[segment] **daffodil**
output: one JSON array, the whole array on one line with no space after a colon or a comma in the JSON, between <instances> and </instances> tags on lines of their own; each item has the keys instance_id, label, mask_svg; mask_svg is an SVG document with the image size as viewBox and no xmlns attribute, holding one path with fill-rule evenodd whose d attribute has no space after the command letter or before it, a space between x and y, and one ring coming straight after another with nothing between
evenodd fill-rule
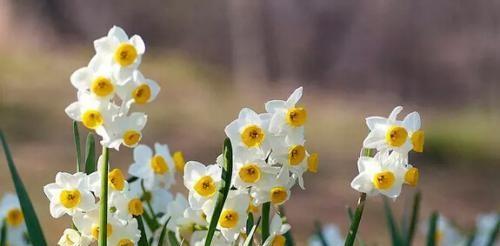
<instances>
[{"instance_id":1,"label":"daffodil","mask_svg":"<svg viewBox=\"0 0 500 246\"><path fill-rule=\"evenodd\" d=\"M241 231L245 226L248 214L247 215L247 210L249 206L250 198L246 193L235 190L230 190L221 212L217 226L217 229L219 229L224 237L229 241L234 242L238 237ZM216 201L212 200L205 203L202 208L203 212L207 215L207 221L210 221L214 210Z\"/></svg>"},{"instance_id":2,"label":"daffodil","mask_svg":"<svg viewBox=\"0 0 500 246\"><path fill-rule=\"evenodd\" d=\"M235 156L233 171L233 185L237 188L242 189L250 187L258 184L264 181L264 174L272 174L277 175L279 168L271 166L261 159L254 159L250 156L245 157L241 156Z\"/></svg>"},{"instance_id":3,"label":"daffodil","mask_svg":"<svg viewBox=\"0 0 500 246\"><path fill-rule=\"evenodd\" d=\"M50 201L50 213L54 218L58 218L65 214L71 215L71 216L78 212L86 212L92 210L96 207L95 199L91 192L88 184L87 177L84 173L69 174L69 173L60 172L56 175L55 182L44 186L44 192Z\"/></svg>"},{"instance_id":4,"label":"daffodil","mask_svg":"<svg viewBox=\"0 0 500 246\"><path fill-rule=\"evenodd\" d=\"M271 222L270 227L270 235L267 240L263 243L263 246L282 246L286 245L286 239L284 235L284 234L290 230L291 226L288 224L283 224L282 221L281 217L277 214L275 214Z\"/></svg>"},{"instance_id":5,"label":"daffodil","mask_svg":"<svg viewBox=\"0 0 500 246\"><path fill-rule=\"evenodd\" d=\"M294 185L295 181L294 179L290 177L288 172L280 172L277 177L273 176L268 177L262 184L257 186L253 186L250 193L253 200L254 205L260 205L266 202L270 202L274 205L280 205L286 202L290 198L291 192L290 188Z\"/></svg>"},{"instance_id":6,"label":"daffodil","mask_svg":"<svg viewBox=\"0 0 500 246\"><path fill-rule=\"evenodd\" d=\"M3 197L0 203L0 226L4 227L3 223L6 223L7 245L19 246L30 245L30 244L26 239L25 235L27 231L24 215L21 209L19 201L17 196L10 193L6 193Z\"/></svg>"},{"instance_id":7,"label":"daffodil","mask_svg":"<svg viewBox=\"0 0 500 246\"><path fill-rule=\"evenodd\" d=\"M362 156L358 160L358 165L359 175L356 176L351 183L351 187L357 191L366 193L370 195L382 194L390 198L395 199L399 196L403 184L405 180L404 176L405 174L404 170L399 163L392 161L391 160L386 153L377 153L374 158Z\"/></svg>"},{"instance_id":8,"label":"daffodil","mask_svg":"<svg viewBox=\"0 0 500 246\"><path fill-rule=\"evenodd\" d=\"M290 138L280 137L275 137L272 142L272 151L269 157L269 162L272 164L281 164L282 166L281 172L291 172L294 178L296 178L301 188L304 189L303 173L308 170L308 166L309 154L304 146L305 142L304 140L294 140Z\"/></svg>"},{"instance_id":9,"label":"daffodil","mask_svg":"<svg viewBox=\"0 0 500 246\"><path fill-rule=\"evenodd\" d=\"M326 241L327 245L344 245L344 237L341 235L340 230L337 225L331 224L325 226L321 229L321 233L322 235L324 240ZM308 245L311 246L323 246L323 244L321 240L317 235L315 235L309 239Z\"/></svg>"},{"instance_id":10,"label":"daffodil","mask_svg":"<svg viewBox=\"0 0 500 246\"><path fill-rule=\"evenodd\" d=\"M100 56L95 56L89 63L87 67L80 68L73 73L70 78L72 85L80 91L84 91L88 92L95 98L99 100L108 100L113 97L117 89L117 85L114 77L110 68Z\"/></svg>"},{"instance_id":11,"label":"daffodil","mask_svg":"<svg viewBox=\"0 0 500 246\"><path fill-rule=\"evenodd\" d=\"M93 239L89 237L84 235L82 236L77 230L67 228L69 229L65 229L63 234L59 240L58 243L59 246L87 246L91 244Z\"/></svg>"},{"instance_id":12,"label":"daffodil","mask_svg":"<svg viewBox=\"0 0 500 246\"><path fill-rule=\"evenodd\" d=\"M140 71L136 70L124 85L119 87L117 92L120 98L125 102L128 108L132 103L139 104L145 104L150 102L154 100L157 96L160 90L159 85L154 81L150 79L145 78Z\"/></svg>"},{"instance_id":13,"label":"daffodil","mask_svg":"<svg viewBox=\"0 0 500 246\"><path fill-rule=\"evenodd\" d=\"M138 112L134 112L127 116L122 116L116 117L104 127L98 128L96 129L96 133L102 137L101 144L109 148L113 148L119 150L120 145L124 145L131 148L136 147L142 138L142 131L146 124L147 120L147 116L143 113Z\"/></svg>"},{"instance_id":14,"label":"daffodil","mask_svg":"<svg viewBox=\"0 0 500 246\"><path fill-rule=\"evenodd\" d=\"M170 154L168 146L157 143L155 145L155 153L153 156L153 151L147 145L138 145L134 150L134 163L129 168L128 173L141 179L144 183L144 186L148 191L157 187L168 188L175 182L175 177L174 175L176 171L174 162Z\"/></svg>"},{"instance_id":15,"label":"daffodil","mask_svg":"<svg viewBox=\"0 0 500 246\"><path fill-rule=\"evenodd\" d=\"M145 51L145 45L141 37L137 35L132 36L130 39L123 29L114 25L109 31L106 37L103 37L94 41L94 45L97 55L102 57L112 68L115 75L119 79L118 83L121 84L125 83L127 79L131 76L133 71L140 65L142 57Z\"/></svg>"},{"instance_id":16,"label":"daffodil","mask_svg":"<svg viewBox=\"0 0 500 246\"><path fill-rule=\"evenodd\" d=\"M128 189L128 183L121 169L115 168L108 171L108 181L109 193L111 194L115 192L126 192ZM101 176L100 172L94 172L88 175L87 181L90 189L97 197L100 197L101 187ZM102 167L104 159L101 155L98 160L98 171Z\"/></svg>"},{"instance_id":17,"label":"daffodil","mask_svg":"<svg viewBox=\"0 0 500 246\"><path fill-rule=\"evenodd\" d=\"M206 166L201 163L194 161L190 161L186 163L184 173L184 183L185 187L189 190L189 198L188 198L190 206L194 209L201 209L203 205L206 201L216 197L217 191L218 191L221 179L221 174L222 170L219 165L212 165Z\"/></svg>"},{"instance_id":18,"label":"daffodil","mask_svg":"<svg viewBox=\"0 0 500 246\"><path fill-rule=\"evenodd\" d=\"M247 108L245 108L240 111L238 119L235 120L225 127L225 133L231 140L233 151L237 154L240 152L250 152L255 155L265 157L268 153L270 149L268 131L267 132L270 114L258 114L252 110Z\"/></svg>"},{"instance_id":19,"label":"daffodil","mask_svg":"<svg viewBox=\"0 0 500 246\"><path fill-rule=\"evenodd\" d=\"M272 114L269 125L269 132L282 136L286 135L290 135L294 138L300 138L300 136L303 136L304 126L307 121L307 112L305 108L297 105L298 102L302 96L303 88L299 86L289 97L286 101L280 100L273 100L266 103L265 106L267 112Z\"/></svg>"},{"instance_id":20,"label":"daffodil","mask_svg":"<svg viewBox=\"0 0 500 246\"><path fill-rule=\"evenodd\" d=\"M66 114L72 119L79 122L83 122L83 125L89 129L96 129L111 121L114 115L117 115L119 112L119 107L107 101L96 100L95 98L90 95L90 93L83 91L78 91L78 101L74 102L68 106L65 110Z\"/></svg>"}]
</instances>

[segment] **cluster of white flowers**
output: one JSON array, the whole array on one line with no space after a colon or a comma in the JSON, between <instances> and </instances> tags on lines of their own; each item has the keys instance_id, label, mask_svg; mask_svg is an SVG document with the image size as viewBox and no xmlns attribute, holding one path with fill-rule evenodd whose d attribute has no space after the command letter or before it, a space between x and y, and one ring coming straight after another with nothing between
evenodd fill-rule
<instances>
[{"instance_id":1,"label":"cluster of white flowers","mask_svg":"<svg viewBox=\"0 0 500 246\"><path fill-rule=\"evenodd\" d=\"M303 175L305 171L317 172L318 154L310 154L306 150L304 136L304 125L307 119L307 114L305 108L297 105L302 95L302 88L297 88L286 101L280 100L273 100L265 103L266 113L258 114L251 109L245 108L240 111L239 116L224 129L231 142L233 153L233 169L229 193L218 222L216 235L217 245L233 244L245 230L248 213L256 211L258 206L268 202L276 206L284 204L290 197L292 187L296 182L304 189ZM216 204L217 192L220 188L223 160L222 155L217 158L216 163L208 166L195 161L190 161L186 163L184 175L184 184L189 191L188 202L183 201L184 210L192 214L199 214L189 223L195 223L201 219L199 226L204 226L210 221ZM287 224L283 224L279 214L275 214L270 225L270 236L262 245L284 245L285 239L284 235L291 227ZM191 242L197 238L193 236Z\"/></svg>"},{"instance_id":2,"label":"cluster of white flowers","mask_svg":"<svg viewBox=\"0 0 500 246\"><path fill-rule=\"evenodd\" d=\"M145 45L140 36L136 35L129 38L122 28L114 26L109 32L107 36L93 41L96 53L87 66L77 70L72 74L70 79L73 86L78 89L78 101L71 104L65 110L68 116L74 120L83 123L87 128L95 130L102 138L101 145L118 150L122 144L128 147L135 147L142 138L142 131L148 118L143 112L129 112L132 104L143 104L148 103L155 99L160 89L157 83L150 79L146 79L138 69L145 51Z\"/></svg>"},{"instance_id":3,"label":"cluster of white flowers","mask_svg":"<svg viewBox=\"0 0 500 246\"><path fill-rule=\"evenodd\" d=\"M19 201L17 196L10 193L6 193L3 197L0 203L0 228L6 227L6 245L17 246L25 246L32 245L29 240L27 233L27 229L23 213L21 209Z\"/></svg>"},{"instance_id":4,"label":"cluster of white flowers","mask_svg":"<svg viewBox=\"0 0 500 246\"><path fill-rule=\"evenodd\" d=\"M420 116L416 111L409 114L401 121L397 119L398 114L402 111L403 107L397 106L391 113L388 118L376 116L366 118L366 123L370 131L363 143L362 156L358 160L358 165L359 175L355 177L351 184L352 188L358 191L371 195L382 194L388 197L395 199L399 196L403 184L407 184L411 186L417 186L419 178L419 172L417 168L408 163L408 151L423 152L424 132L420 129L421 125ZM367 156L363 155L364 152L369 152L377 150L375 156Z\"/></svg>"}]
</instances>

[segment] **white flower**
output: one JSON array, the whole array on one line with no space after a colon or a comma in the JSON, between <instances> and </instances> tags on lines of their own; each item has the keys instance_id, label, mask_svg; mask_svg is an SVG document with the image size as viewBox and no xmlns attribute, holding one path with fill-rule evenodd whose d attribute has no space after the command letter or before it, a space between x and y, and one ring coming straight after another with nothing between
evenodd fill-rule
<instances>
[{"instance_id":1,"label":"white flower","mask_svg":"<svg viewBox=\"0 0 500 246\"><path fill-rule=\"evenodd\" d=\"M26 239L26 235L27 231L26 224L24 219L24 215L21 209L18 198L15 194L7 193L3 197L0 203L0 227L2 227L5 220L7 231L7 245L18 246L24 246L30 245Z\"/></svg>"},{"instance_id":2,"label":"white flower","mask_svg":"<svg viewBox=\"0 0 500 246\"><path fill-rule=\"evenodd\" d=\"M143 205L150 205L156 215L160 213L165 213L168 204L173 200L173 196L169 191L165 189L160 187L156 187L150 190L144 190L141 184L142 180L138 180L129 184L130 191L130 197L140 197L143 202Z\"/></svg>"},{"instance_id":3,"label":"white flower","mask_svg":"<svg viewBox=\"0 0 500 246\"><path fill-rule=\"evenodd\" d=\"M157 96L160 90L159 85L154 81L150 79L145 78L141 72L136 70L132 73L132 77L122 86L118 88L117 92L122 101L126 103L126 107L130 107L132 103L141 104L145 104L150 102L154 100Z\"/></svg>"},{"instance_id":4,"label":"white flower","mask_svg":"<svg viewBox=\"0 0 500 246\"><path fill-rule=\"evenodd\" d=\"M375 195L380 193L390 198L394 199L398 197L401 191L402 185L404 182L404 178L405 172L401 165L391 160L386 153L382 153L378 152L373 158L363 156L358 159L358 166L359 174L355 177L351 183L351 187L357 191L366 193L369 195Z\"/></svg>"},{"instance_id":5,"label":"white flower","mask_svg":"<svg viewBox=\"0 0 500 246\"><path fill-rule=\"evenodd\" d=\"M294 140L290 138L279 137L273 138L272 145L272 151L269 157L269 162L272 164L281 164L282 166L281 172L286 172L290 171L293 175L294 178L298 179L298 182L301 188L304 189L303 173L308 170L308 164L309 154L306 150L304 146L304 140Z\"/></svg>"},{"instance_id":6,"label":"white flower","mask_svg":"<svg viewBox=\"0 0 500 246\"><path fill-rule=\"evenodd\" d=\"M134 112L127 116L122 116L116 117L110 122L103 127L97 128L95 132L103 138L100 143L104 146L109 148L113 148L119 150L120 145L122 144L128 147L132 148L136 146L142 138L142 131L146 124L147 120L147 116L143 113L138 112Z\"/></svg>"},{"instance_id":7,"label":"white flower","mask_svg":"<svg viewBox=\"0 0 500 246\"><path fill-rule=\"evenodd\" d=\"M435 234L436 245L445 246L465 246L467 241L466 237L459 232L456 228L452 226L450 222L444 217L440 215L437 221L437 226ZM421 228L427 235L428 231L428 223L424 223Z\"/></svg>"},{"instance_id":8,"label":"white flower","mask_svg":"<svg viewBox=\"0 0 500 246\"><path fill-rule=\"evenodd\" d=\"M291 194L291 188L295 182L295 180L291 179L288 172L280 172L277 177L273 176L268 176L262 184L257 186L253 186L250 193L253 200L254 205L258 205L262 204L266 202L270 202L274 205L280 205L286 202L289 198Z\"/></svg>"},{"instance_id":9,"label":"white flower","mask_svg":"<svg viewBox=\"0 0 500 246\"><path fill-rule=\"evenodd\" d=\"M283 224L282 221L281 217L277 214L275 214L271 222L270 227L270 235L266 241L264 242L263 246L285 245L286 239L283 235L290 230L291 226L288 224Z\"/></svg>"},{"instance_id":10,"label":"white flower","mask_svg":"<svg viewBox=\"0 0 500 246\"><path fill-rule=\"evenodd\" d=\"M136 69L140 64L143 55L145 51L145 45L141 37L136 34L129 39L127 35L123 29L114 25L109 31L107 36L94 41L94 45L97 55L102 57L107 63L111 65L114 73L119 79L118 83L121 85L130 77L134 69Z\"/></svg>"},{"instance_id":11,"label":"white flower","mask_svg":"<svg viewBox=\"0 0 500 246\"><path fill-rule=\"evenodd\" d=\"M217 227L228 241L235 241L238 237L241 231L245 226L248 214L247 215L247 210L249 206L250 199L248 194L239 191L231 190L228 195L223 207L222 211L220 215ZM216 200L211 200L204 204L202 210L207 216L207 221L211 220L215 206Z\"/></svg>"},{"instance_id":12,"label":"white flower","mask_svg":"<svg viewBox=\"0 0 500 246\"><path fill-rule=\"evenodd\" d=\"M272 174L277 175L279 168L272 167L263 160L261 159L254 159L250 156L245 157L241 156L234 156L233 175L233 185L237 188L242 189L250 187L258 184L263 182L265 174Z\"/></svg>"},{"instance_id":13,"label":"white flower","mask_svg":"<svg viewBox=\"0 0 500 246\"><path fill-rule=\"evenodd\" d=\"M388 118L375 116L366 118L366 123L371 132L369 134L365 139L363 143L364 148L374 148L380 151L389 150L393 150L401 154L403 158L406 158L407 153L412 149L418 152L422 152L423 150L424 132L419 130L421 123L419 114L416 112L412 112L405 117L403 121L397 120L397 115L402 111L402 107L398 105L391 113Z\"/></svg>"},{"instance_id":14,"label":"white flower","mask_svg":"<svg viewBox=\"0 0 500 246\"><path fill-rule=\"evenodd\" d=\"M138 145L134 150L134 163L129 168L129 174L144 180L144 185L147 190L151 190L157 187L161 187L167 189L175 182L175 177L174 175L176 171L174 162L170 154L168 146L157 143L155 145L155 156L149 147L145 145Z\"/></svg>"},{"instance_id":15,"label":"white flower","mask_svg":"<svg viewBox=\"0 0 500 246\"><path fill-rule=\"evenodd\" d=\"M252 110L244 107L240 112L238 118L225 127L225 134L230 138L232 145L233 151L236 155L241 151L245 152L249 150L253 155L265 158L269 152L270 146L268 140L268 132L267 132L270 114L258 114Z\"/></svg>"},{"instance_id":16,"label":"white flower","mask_svg":"<svg viewBox=\"0 0 500 246\"><path fill-rule=\"evenodd\" d=\"M294 138L299 138L303 137L304 125L307 120L307 112L304 107L300 107L296 105L302 96L303 87L300 87L294 91L286 101L280 100L273 100L266 103L265 106L267 112L272 114L269 125L269 130L270 132L281 136L288 135L292 136Z\"/></svg>"},{"instance_id":17,"label":"white flower","mask_svg":"<svg viewBox=\"0 0 500 246\"><path fill-rule=\"evenodd\" d=\"M113 97L116 91L117 87L115 79L112 75L112 71L110 70L110 66L106 66L100 56L95 56L89 63L87 67L80 68L73 73L70 78L72 85L80 91L89 92L95 99L102 100L108 100Z\"/></svg>"},{"instance_id":18,"label":"white flower","mask_svg":"<svg viewBox=\"0 0 500 246\"><path fill-rule=\"evenodd\" d=\"M339 229L338 226L331 224L324 226L321 231L324 240L326 241L327 245L337 246L338 245L344 245L344 238L341 234ZM308 245L311 246L321 246L323 245L321 241L317 235L315 235L309 239L309 241Z\"/></svg>"},{"instance_id":19,"label":"white flower","mask_svg":"<svg viewBox=\"0 0 500 246\"><path fill-rule=\"evenodd\" d=\"M495 212L491 212L493 213L484 214L480 214L476 219L476 229L473 244L471 245L476 246L486 246L490 238L490 237L494 231L495 227L499 222L500 224L500 214Z\"/></svg>"},{"instance_id":20,"label":"white flower","mask_svg":"<svg viewBox=\"0 0 500 246\"><path fill-rule=\"evenodd\" d=\"M109 203L110 207L115 209L114 215L118 218L122 220L129 220L133 218L133 216L139 216L143 214L144 210L142 202L138 196L133 196L132 192L115 192L110 195L109 199Z\"/></svg>"},{"instance_id":21,"label":"white flower","mask_svg":"<svg viewBox=\"0 0 500 246\"><path fill-rule=\"evenodd\" d=\"M190 242L189 240L189 245L194 246L203 246L205 245L205 241L207 234L207 230L202 230L204 231L195 231L192 235ZM216 231L212 240L212 245L223 246L229 246L233 245L233 242L227 241L224 237L220 232Z\"/></svg>"},{"instance_id":22,"label":"white flower","mask_svg":"<svg viewBox=\"0 0 500 246\"><path fill-rule=\"evenodd\" d=\"M125 178L122 171L118 167L108 172L108 192L111 194L115 192L123 192L127 190L128 183ZM90 174L87 179L90 190L98 197L100 197L101 187L101 176L100 171L97 171ZM98 165L97 170L100 170L104 160L101 154L98 160Z\"/></svg>"},{"instance_id":23,"label":"white flower","mask_svg":"<svg viewBox=\"0 0 500 246\"><path fill-rule=\"evenodd\" d=\"M68 106L65 110L66 114L72 119L79 122L82 122L84 126L90 129L96 129L103 126L105 124L111 122L112 118L119 113L119 108L115 105L106 101L102 101L94 99L88 92L82 91L78 91L78 101L74 102Z\"/></svg>"},{"instance_id":24,"label":"white flower","mask_svg":"<svg viewBox=\"0 0 500 246\"><path fill-rule=\"evenodd\" d=\"M215 197L219 188L221 178L222 168L218 165L212 165L206 166L201 163L194 161L190 161L185 164L184 179L184 183L185 187L189 190L189 198L188 198L190 206L194 209L200 209L206 201Z\"/></svg>"},{"instance_id":25,"label":"white flower","mask_svg":"<svg viewBox=\"0 0 500 246\"><path fill-rule=\"evenodd\" d=\"M160 219L160 223L163 224L169 219L171 219L167 225L167 229L176 233L176 238L180 241L192 234L194 229L194 225L206 226L208 224L206 220L206 215L200 210L194 210L190 208L187 199L181 193L177 193L175 200L169 203L168 203L166 212L164 216Z\"/></svg>"},{"instance_id":26,"label":"white flower","mask_svg":"<svg viewBox=\"0 0 500 246\"><path fill-rule=\"evenodd\" d=\"M67 228L69 229L65 229L63 234L59 240L58 243L59 246L87 246L91 244L92 242L92 238L85 236L80 235L80 234L77 230L71 229Z\"/></svg>"},{"instance_id":27,"label":"white flower","mask_svg":"<svg viewBox=\"0 0 500 246\"><path fill-rule=\"evenodd\" d=\"M58 218L65 214L71 215L71 216L80 211L85 212L96 208L95 199L90 190L87 180L87 176L83 173L76 173L72 175L68 173L60 172L56 175L55 182L44 186L44 192L50 201L50 213L54 218Z\"/></svg>"}]
</instances>

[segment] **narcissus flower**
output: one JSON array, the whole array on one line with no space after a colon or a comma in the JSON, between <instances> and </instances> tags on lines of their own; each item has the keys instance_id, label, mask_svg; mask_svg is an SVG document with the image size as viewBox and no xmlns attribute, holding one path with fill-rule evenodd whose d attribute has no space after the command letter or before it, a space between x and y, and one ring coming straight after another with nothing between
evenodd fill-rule
<instances>
[{"instance_id":1,"label":"narcissus flower","mask_svg":"<svg viewBox=\"0 0 500 246\"><path fill-rule=\"evenodd\" d=\"M67 228L69 229L65 229L63 234L59 240L58 243L59 246L87 246L91 244L93 239L87 236L82 236L77 230L71 229Z\"/></svg>"},{"instance_id":2,"label":"narcissus flower","mask_svg":"<svg viewBox=\"0 0 500 246\"><path fill-rule=\"evenodd\" d=\"M155 154L153 155L152 149L145 145L139 145L134 150L134 163L129 168L129 174L139 178L144 182L144 187L149 190L159 187L167 189L175 182L175 177L174 175L176 171L174 162L170 154L168 146L157 143L155 145Z\"/></svg>"},{"instance_id":3,"label":"narcissus flower","mask_svg":"<svg viewBox=\"0 0 500 246\"><path fill-rule=\"evenodd\" d=\"M119 219L124 220L129 220L133 218L133 216L138 216L142 215L144 211L144 207L140 197L136 196L129 192L122 192L124 193L117 192L113 192L109 198L109 207L115 210L113 214Z\"/></svg>"},{"instance_id":4,"label":"narcissus flower","mask_svg":"<svg viewBox=\"0 0 500 246\"><path fill-rule=\"evenodd\" d=\"M90 129L96 129L111 121L113 117L111 116L119 114L119 107L107 101L102 101L94 99L88 92L82 91L78 91L78 101L71 104L65 109L66 114L72 119L79 122L82 122L84 126Z\"/></svg>"},{"instance_id":5,"label":"narcissus flower","mask_svg":"<svg viewBox=\"0 0 500 246\"><path fill-rule=\"evenodd\" d=\"M206 166L201 163L194 161L190 161L186 163L184 173L184 183L185 187L189 190L189 202L190 206L194 209L201 209L204 203L208 200L214 198L218 191L221 179L221 174L222 170L219 165L212 165Z\"/></svg>"},{"instance_id":6,"label":"narcissus flower","mask_svg":"<svg viewBox=\"0 0 500 246\"><path fill-rule=\"evenodd\" d=\"M44 186L44 192L50 201L50 213L54 218L58 218L65 214L73 216L76 212L86 212L96 208L95 199L91 192L88 184L87 177L84 173L69 174L69 173L60 172L56 175L55 182Z\"/></svg>"},{"instance_id":7,"label":"narcissus flower","mask_svg":"<svg viewBox=\"0 0 500 246\"><path fill-rule=\"evenodd\" d=\"M99 100L107 100L113 97L117 89L117 85L115 79L109 66L106 66L103 59L99 56L95 56L89 63L87 67L80 68L73 73L70 78L72 85L80 91L84 91L88 92L95 98Z\"/></svg>"},{"instance_id":8,"label":"narcissus flower","mask_svg":"<svg viewBox=\"0 0 500 246\"><path fill-rule=\"evenodd\" d=\"M205 245L205 241L207 234L207 230L204 230L200 231L195 231L192 235L189 245L194 246L203 246ZM229 246L233 245L234 242L226 240L220 231L216 231L212 240L212 245L223 246Z\"/></svg>"},{"instance_id":9,"label":"narcissus flower","mask_svg":"<svg viewBox=\"0 0 500 246\"><path fill-rule=\"evenodd\" d=\"M32 244L27 240L26 234L27 230L24 215L21 209L19 201L17 196L10 193L6 193L3 197L0 203L0 227L6 226L6 230L7 238L6 245L19 246L27 246Z\"/></svg>"},{"instance_id":10,"label":"narcissus flower","mask_svg":"<svg viewBox=\"0 0 500 246\"><path fill-rule=\"evenodd\" d=\"M274 164L281 164L282 166L281 172L291 172L294 178L296 178L301 188L304 189L303 173L308 170L308 162L309 154L304 146L305 140L296 140L289 138L281 137L277 137L273 138L272 145L272 151L269 157L269 163Z\"/></svg>"},{"instance_id":11,"label":"narcissus flower","mask_svg":"<svg viewBox=\"0 0 500 246\"><path fill-rule=\"evenodd\" d=\"M238 119L235 120L225 127L225 134L230 138L234 152L237 153L241 151L249 151L254 154L265 157L269 151L270 146L268 140L268 132L267 132L270 114L258 114L252 110L247 108L245 108L240 111Z\"/></svg>"},{"instance_id":12,"label":"narcissus flower","mask_svg":"<svg viewBox=\"0 0 500 246\"><path fill-rule=\"evenodd\" d=\"M267 240L263 243L263 246L282 246L286 245L286 239L284 235L284 234L290 230L291 226L288 224L283 224L282 221L281 217L277 214L275 214L271 222L270 227L270 235Z\"/></svg>"},{"instance_id":13,"label":"narcissus flower","mask_svg":"<svg viewBox=\"0 0 500 246\"><path fill-rule=\"evenodd\" d=\"M307 112L305 108L301 106L297 106L298 102L302 96L303 88L301 87L294 91L286 101L280 100L273 100L266 103L265 106L267 112L272 114L269 125L269 131L272 133L283 136L284 135L291 135L297 137L303 135L304 125L307 120Z\"/></svg>"},{"instance_id":14,"label":"narcissus flower","mask_svg":"<svg viewBox=\"0 0 500 246\"><path fill-rule=\"evenodd\" d=\"M274 205L280 205L286 202L289 198L291 194L290 188L295 184L295 180L290 177L288 172L280 172L278 176L268 179L259 186L253 186L251 189L251 197L253 198L252 202L256 205L260 205L266 202L270 202Z\"/></svg>"},{"instance_id":15,"label":"narcissus flower","mask_svg":"<svg viewBox=\"0 0 500 246\"><path fill-rule=\"evenodd\" d=\"M143 113L138 112L134 112L127 116L122 116L116 117L104 127L98 128L96 129L96 133L100 135L103 138L100 143L104 146L118 150L122 144L128 147L132 148L138 145L138 144L142 138L142 131L146 124L147 120L147 116Z\"/></svg>"},{"instance_id":16,"label":"narcissus flower","mask_svg":"<svg viewBox=\"0 0 500 246\"><path fill-rule=\"evenodd\" d=\"M150 102L154 100L157 96L160 90L159 85L154 81L150 79L146 79L141 72L136 70L132 73L132 77L128 79L126 83L123 86L119 87L117 92L120 98L125 102L128 108L132 103L139 104L145 104Z\"/></svg>"},{"instance_id":17,"label":"narcissus flower","mask_svg":"<svg viewBox=\"0 0 500 246\"><path fill-rule=\"evenodd\" d=\"M155 214L165 214L167 206L173 199L172 194L166 189L159 187L155 187L152 189L145 189L144 185L142 180L137 180L129 184L129 192L131 197L140 197L141 201L143 201L143 205L148 205L144 207L151 206Z\"/></svg>"},{"instance_id":18,"label":"narcissus flower","mask_svg":"<svg viewBox=\"0 0 500 246\"><path fill-rule=\"evenodd\" d=\"M250 157L243 157L239 156L234 160L233 175L233 185L237 188L244 189L258 184L264 181L264 174L271 174L276 175L279 171L279 167L273 167L268 164L262 159L253 159Z\"/></svg>"},{"instance_id":19,"label":"narcissus flower","mask_svg":"<svg viewBox=\"0 0 500 246\"><path fill-rule=\"evenodd\" d=\"M187 199L180 193L178 193L174 201L170 202L167 206L167 211L163 217L161 218L160 223L165 223L170 217L170 221L167 225L167 228L171 231L175 232L178 240L180 241L184 240L188 238L193 234L195 225L202 226L207 226L206 216L202 210L194 210L190 208Z\"/></svg>"}]
</instances>

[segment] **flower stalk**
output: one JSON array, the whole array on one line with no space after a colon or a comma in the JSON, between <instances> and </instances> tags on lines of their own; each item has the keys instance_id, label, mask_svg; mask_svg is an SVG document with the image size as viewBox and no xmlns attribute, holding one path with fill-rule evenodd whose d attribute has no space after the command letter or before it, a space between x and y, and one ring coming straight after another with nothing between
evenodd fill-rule
<instances>
[{"instance_id":1,"label":"flower stalk","mask_svg":"<svg viewBox=\"0 0 500 246\"><path fill-rule=\"evenodd\" d=\"M354 215L348 234L345 242L345 246L351 246L354 244L356 236L362 216L366 199L366 193L361 193L358 202Z\"/></svg>"},{"instance_id":2,"label":"flower stalk","mask_svg":"<svg viewBox=\"0 0 500 246\"><path fill-rule=\"evenodd\" d=\"M99 235L98 246L107 246L107 227L108 195L108 176L109 154L109 149L104 146L102 152L103 158L103 162L99 171L101 172L101 190L99 218Z\"/></svg>"},{"instance_id":3,"label":"flower stalk","mask_svg":"<svg viewBox=\"0 0 500 246\"><path fill-rule=\"evenodd\" d=\"M270 209L271 205L270 202L267 202L262 205L262 223L261 227L262 233L262 242L265 242L270 235L270 227L269 229L270 223Z\"/></svg>"}]
</instances>

